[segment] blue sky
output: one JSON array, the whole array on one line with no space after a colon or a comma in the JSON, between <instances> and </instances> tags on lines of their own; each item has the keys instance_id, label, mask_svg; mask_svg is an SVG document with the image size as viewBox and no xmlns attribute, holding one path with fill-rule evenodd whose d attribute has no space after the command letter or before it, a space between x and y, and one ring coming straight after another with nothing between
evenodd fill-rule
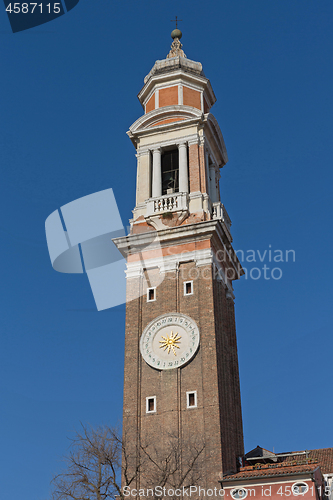
<instances>
[{"instance_id":1,"label":"blue sky","mask_svg":"<svg viewBox=\"0 0 333 500\"><path fill-rule=\"evenodd\" d=\"M174 15L182 19L183 45L188 58L201 62L218 99L212 111L220 123L230 160L221 173L221 197L233 221L234 248L242 251L295 250L295 262L242 262L255 278L264 265L281 268L282 279L243 279L235 284L236 312L245 440L246 451L258 445L281 452L333 446L331 430L332 398L332 263L332 107L332 34L333 8L331 0L249 0L133 1L82 0L71 12L50 23L13 35L4 8L0 12L1 98L0 102L1 304L0 327L0 402L2 494L3 500L44 500L49 496L51 477L61 469L61 456L66 453L73 430L83 423L115 425L121 421L125 306L97 312L86 276L57 274L50 265L43 226L49 214L67 202L112 186L125 226L135 203L136 153L125 131L143 112L136 96L156 59L164 59L170 47Z\"/></svg>"}]
</instances>

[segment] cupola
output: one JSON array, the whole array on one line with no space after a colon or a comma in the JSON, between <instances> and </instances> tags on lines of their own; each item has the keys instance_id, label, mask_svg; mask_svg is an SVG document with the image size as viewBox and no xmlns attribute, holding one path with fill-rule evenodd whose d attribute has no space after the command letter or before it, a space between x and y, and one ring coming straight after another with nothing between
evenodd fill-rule
<instances>
[{"instance_id":1,"label":"cupola","mask_svg":"<svg viewBox=\"0 0 333 500\"><path fill-rule=\"evenodd\" d=\"M220 176L219 171L228 161L225 145L218 123L210 111L216 100L211 84L204 74L201 63L186 58L181 41L182 33L178 28L170 34L173 39L170 50L165 59L156 61L152 69L144 79L144 85L138 95L144 114L130 128L128 134L137 150L137 176L136 203L130 229L134 233L219 218L225 223L230 240L230 220L220 198L219 180Z\"/></svg>"}]
</instances>

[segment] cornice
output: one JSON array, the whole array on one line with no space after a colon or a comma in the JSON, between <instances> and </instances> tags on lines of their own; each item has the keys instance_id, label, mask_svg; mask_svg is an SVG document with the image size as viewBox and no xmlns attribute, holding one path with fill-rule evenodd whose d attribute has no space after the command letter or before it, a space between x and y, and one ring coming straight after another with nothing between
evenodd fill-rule
<instances>
[{"instance_id":1,"label":"cornice","mask_svg":"<svg viewBox=\"0 0 333 500\"><path fill-rule=\"evenodd\" d=\"M204 93L206 91L210 99L210 107L216 102L216 98L212 88L209 80L204 76L190 72L186 71L182 68L178 68L170 71L155 74L150 77L142 88L138 94L138 98L141 104L143 105L151 90L154 87L161 84L174 82L175 80L180 79L185 83L188 82L193 83L200 87Z\"/></svg>"},{"instance_id":2,"label":"cornice","mask_svg":"<svg viewBox=\"0 0 333 500\"><path fill-rule=\"evenodd\" d=\"M211 220L155 231L146 232L113 239L113 241L122 255L126 258L132 255L144 252L145 248L149 246L149 251L156 249L161 249L184 244L210 239L215 249L222 247L230 262L235 271L236 280L244 273L240 263L234 250L228 239L223 223L219 220Z\"/></svg>"},{"instance_id":3,"label":"cornice","mask_svg":"<svg viewBox=\"0 0 333 500\"><path fill-rule=\"evenodd\" d=\"M130 133L134 135L135 133L145 129L153 127L153 130L155 130L159 127L153 126L158 121L167 119L172 118L185 118L181 121L195 119L197 120L200 119L202 120L204 115L201 111L195 108L189 106L183 105L171 105L155 109L143 115L139 118L130 126L128 134ZM172 125L176 122L171 123L166 125ZM178 122L175 123L179 124Z\"/></svg>"}]
</instances>

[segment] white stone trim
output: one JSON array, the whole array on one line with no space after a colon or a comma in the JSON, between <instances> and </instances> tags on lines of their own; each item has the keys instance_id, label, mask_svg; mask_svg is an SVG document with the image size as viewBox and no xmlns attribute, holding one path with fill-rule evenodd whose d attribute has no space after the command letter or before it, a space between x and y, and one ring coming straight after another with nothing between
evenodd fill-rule
<instances>
[{"instance_id":1,"label":"white stone trim","mask_svg":"<svg viewBox=\"0 0 333 500\"><path fill-rule=\"evenodd\" d=\"M163 261L163 263L159 266L160 272L160 274L164 274L167 272L173 272L178 271L179 267L179 262L174 260L171 260L167 262Z\"/></svg>"},{"instance_id":2,"label":"white stone trim","mask_svg":"<svg viewBox=\"0 0 333 500\"><path fill-rule=\"evenodd\" d=\"M177 271L179 268L179 264L194 261L197 267L205 266L211 264L215 264L221 277L223 282L227 287L234 299L232 284L226 279L223 267L214 254L211 248L207 248L209 249L197 250L190 252L184 252L161 257L161 256L155 258L139 261L131 262L127 262L126 279L144 276L143 275L143 269L159 268L160 275L170 271ZM231 257L225 248L225 250L228 254L229 258Z\"/></svg>"},{"instance_id":3,"label":"white stone trim","mask_svg":"<svg viewBox=\"0 0 333 500\"><path fill-rule=\"evenodd\" d=\"M193 135L191 139L188 139L188 146L195 145L199 145L200 141L200 139L198 135L196 134L197 135Z\"/></svg>"},{"instance_id":4,"label":"white stone trim","mask_svg":"<svg viewBox=\"0 0 333 500\"><path fill-rule=\"evenodd\" d=\"M237 279L244 273L236 254L231 246L229 251L224 242L227 235L225 224L218 220L210 220L173 227L171 231L170 228L162 228L157 231L149 231L142 233L129 235L122 237L114 238L113 241L122 255L126 258L141 252L145 252L145 249L155 250L158 256L150 259L128 262L128 269L126 273L132 273L133 277L137 275L140 268L149 269L158 267L161 268L164 263L172 261L177 262L185 262L200 257L200 252L214 253L211 248L202 251L190 252L168 255L162 257L161 252L165 249L175 250L177 253L177 247L181 244L191 243L194 241L203 241L213 237L217 239L218 246L229 258L229 264L234 268L236 275L232 279ZM218 268L222 267L219 260L216 264Z\"/></svg>"},{"instance_id":5,"label":"white stone trim","mask_svg":"<svg viewBox=\"0 0 333 500\"><path fill-rule=\"evenodd\" d=\"M200 191L194 191L196 192L192 191L194 192L189 193L189 196L190 200L195 199L199 199L199 198L201 199L203 195L204 194Z\"/></svg>"},{"instance_id":6,"label":"white stone trim","mask_svg":"<svg viewBox=\"0 0 333 500\"><path fill-rule=\"evenodd\" d=\"M151 397L146 397L146 413L150 414L152 413L156 413L156 396L149 396ZM154 400L154 410L149 410L149 400Z\"/></svg>"},{"instance_id":7,"label":"white stone trim","mask_svg":"<svg viewBox=\"0 0 333 500\"><path fill-rule=\"evenodd\" d=\"M158 109L159 107L159 91L158 87L155 91L155 109Z\"/></svg>"},{"instance_id":8,"label":"white stone trim","mask_svg":"<svg viewBox=\"0 0 333 500\"><path fill-rule=\"evenodd\" d=\"M126 279L137 278L142 278L144 274L143 271L144 269L143 262L139 261L136 266L131 267L130 269L128 265L127 266L127 270L125 270L126 278Z\"/></svg>"},{"instance_id":9,"label":"white stone trim","mask_svg":"<svg viewBox=\"0 0 333 500\"><path fill-rule=\"evenodd\" d=\"M274 482L275 486L279 484L283 485L287 483L295 483L295 476L291 478L287 477L284 479L276 480L276 478L273 479L272 476L267 476L266 482L262 480L260 482L248 481L251 478L239 478L229 482L241 484L236 484L230 485L224 480L222 479L218 482L223 482L223 489L230 489L228 490L237 489L251 489L256 487L263 486L269 487ZM313 471L307 473L303 472L299 472L300 479L296 482L308 481L312 481L311 477L308 476L315 471ZM260 478L252 478L257 480ZM259 496L256 498L260 498ZM293 498L293 496L290 497Z\"/></svg>"},{"instance_id":10,"label":"white stone trim","mask_svg":"<svg viewBox=\"0 0 333 500\"><path fill-rule=\"evenodd\" d=\"M146 294L147 298L147 302L155 302L156 300L156 286L154 287L147 287ZM149 292L152 290L154 290L154 297L153 299L149 299Z\"/></svg>"},{"instance_id":11,"label":"white stone trim","mask_svg":"<svg viewBox=\"0 0 333 500\"><path fill-rule=\"evenodd\" d=\"M178 164L179 170L179 191L182 192L189 193L188 165L188 147L185 141L178 142L179 160Z\"/></svg>"},{"instance_id":12,"label":"white stone trim","mask_svg":"<svg viewBox=\"0 0 333 500\"><path fill-rule=\"evenodd\" d=\"M149 217L155 215L160 215L166 212L171 212L188 211L188 192L176 192L171 194L156 196L147 199L145 203L146 207L145 217Z\"/></svg>"},{"instance_id":13,"label":"white stone trim","mask_svg":"<svg viewBox=\"0 0 333 500\"><path fill-rule=\"evenodd\" d=\"M213 136L215 137L216 143L219 147L220 153L223 159L224 163L228 163L228 157L226 147L225 145L223 136L217 121L215 117L214 117L210 112L207 117L207 124Z\"/></svg>"},{"instance_id":14,"label":"white stone trim","mask_svg":"<svg viewBox=\"0 0 333 500\"><path fill-rule=\"evenodd\" d=\"M184 291L183 295L185 296L188 296L193 295L194 291L194 289L193 280L189 280L191 281L187 281L183 282L183 293ZM191 291L190 293L186 293L186 285L190 283L191 285Z\"/></svg>"},{"instance_id":15,"label":"white stone trim","mask_svg":"<svg viewBox=\"0 0 333 500\"><path fill-rule=\"evenodd\" d=\"M197 408L197 391L187 391L186 394L186 408L188 409ZM189 396L190 394L194 394L194 400L195 404L191 406L189 404Z\"/></svg>"},{"instance_id":16,"label":"white stone trim","mask_svg":"<svg viewBox=\"0 0 333 500\"><path fill-rule=\"evenodd\" d=\"M179 70L179 67L183 67L189 69L193 72L195 71L199 76L202 74L202 65L200 62L194 61L183 56L178 55L172 58L167 58L160 60L156 60L154 65L148 74L144 79L145 84L147 82L158 72L157 74L161 74L160 71L163 70L172 70L173 66L177 70Z\"/></svg>"},{"instance_id":17,"label":"white stone trim","mask_svg":"<svg viewBox=\"0 0 333 500\"><path fill-rule=\"evenodd\" d=\"M153 198L162 196L162 181L161 158L161 148L157 147L154 147L152 151L153 155L152 176L152 196Z\"/></svg>"},{"instance_id":18,"label":"white stone trim","mask_svg":"<svg viewBox=\"0 0 333 500\"><path fill-rule=\"evenodd\" d=\"M230 490L230 496L235 500L242 500L246 498L248 494L248 490L247 489L242 487L243 486L238 486ZM235 492L239 491L240 490L244 491L244 495L242 497L236 496Z\"/></svg>"},{"instance_id":19,"label":"white stone trim","mask_svg":"<svg viewBox=\"0 0 333 500\"><path fill-rule=\"evenodd\" d=\"M211 158L213 164L218 165L218 163L215 156L208 139L205 134L205 148L207 149L208 153L208 154Z\"/></svg>"},{"instance_id":20,"label":"white stone trim","mask_svg":"<svg viewBox=\"0 0 333 500\"><path fill-rule=\"evenodd\" d=\"M152 119L155 117L159 119L154 121L162 120L169 117L169 115L175 116L176 113L180 117L187 119L199 119L203 117L202 112L196 108L188 106L180 105L172 105L168 106L165 106L161 108L155 109L145 114L140 117L130 126L129 131L132 133L134 133L145 126L150 126L150 122L154 123Z\"/></svg>"},{"instance_id":21,"label":"white stone trim","mask_svg":"<svg viewBox=\"0 0 333 500\"><path fill-rule=\"evenodd\" d=\"M148 144L148 149L152 151L152 150L160 148L162 149L171 146L179 147L179 144L186 143L198 143L199 138L198 140L197 134L191 134L193 135L182 136L180 137L176 140L171 140L155 142L155 141L151 144L151 148ZM147 148L147 145L144 147Z\"/></svg>"},{"instance_id":22,"label":"white stone trim","mask_svg":"<svg viewBox=\"0 0 333 500\"><path fill-rule=\"evenodd\" d=\"M137 157L135 158L140 158L138 157L143 156L150 153L152 151L148 148L141 148L143 149L138 149L135 156Z\"/></svg>"},{"instance_id":23,"label":"white stone trim","mask_svg":"<svg viewBox=\"0 0 333 500\"><path fill-rule=\"evenodd\" d=\"M209 80L205 76L184 71L185 70L177 67L175 70L167 71L162 73L154 74L149 78L147 80L148 74L145 79L145 83L143 87L139 92L138 97L141 103L145 99L151 88L156 88L157 86L168 85L178 80L181 80L188 85L198 86L202 91L205 90L213 97L212 99L213 105L216 99Z\"/></svg>"},{"instance_id":24,"label":"white stone trim","mask_svg":"<svg viewBox=\"0 0 333 500\"><path fill-rule=\"evenodd\" d=\"M183 105L183 85L180 83L178 86L178 105Z\"/></svg>"},{"instance_id":25,"label":"white stone trim","mask_svg":"<svg viewBox=\"0 0 333 500\"><path fill-rule=\"evenodd\" d=\"M147 103L152 94L157 91L173 87L178 86L178 92L180 91L180 87L182 87L181 92L183 96L183 88L184 86L190 89L190 90L194 90L201 93L202 97L204 92L207 93L205 86L201 81L197 82L187 78L188 75L184 75L184 73L180 72L178 74L174 73L174 78L167 79L165 78L159 82L156 80L149 93L149 97L145 99L145 103ZM183 104L183 98L181 103L179 99L177 104ZM201 112L204 113L204 108L202 104ZM140 92L138 96L140 100Z\"/></svg>"},{"instance_id":26,"label":"white stone trim","mask_svg":"<svg viewBox=\"0 0 333 500\"><path fill-rule=\"evenodd\" d=\"M147 113L146 108L148 102L153 95L155 91L154 87L149 93L146 98L144 102L144 109L145 113Z\"/></svg>"}]
</instances>

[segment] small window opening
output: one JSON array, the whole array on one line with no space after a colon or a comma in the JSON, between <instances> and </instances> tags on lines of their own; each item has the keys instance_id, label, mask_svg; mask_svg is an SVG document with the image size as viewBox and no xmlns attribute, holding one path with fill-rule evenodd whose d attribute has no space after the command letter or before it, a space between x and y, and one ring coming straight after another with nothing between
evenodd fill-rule
<instances>
[{"instance_id":1,"label":"small window opening","mask_svg":"<svg viewBox=\"0 0 333 500\"><path fill-rule=\"evenodd\" d=\"M236 500L237 499L242 499L246 498L248 492L247 491L245 488L241 488L239 489L233 489L231 492L231 497Z\"/></svg>"},{"instance_id":2,"label":"small window opening","mask_svg":"<svg viewBox=\"0 0 333 500\"><path fill-rule=\"evenodd\" d=\"M162 184L162 195L171 194L179 191L179 157L178 148L173 150L164 152L161 157Z\"/></svg>"},{"instance_id":3,"label":"small window opening","mask_svg":"<svg viewBox=\"0 0 333 500\"><path fill-rule=\"evenodd\" d=\"M155 397L150 397L146 398L146 412L149 413L156 412L156 397L154 396Z\"/></svg>"},{"instance_id":4,"label":"small window opening","mask_svg":"<svg viewBox=\"0 0 333 500\"><path fill-rule=\"evenodd\" d=\"M187 392L187 408L193 408L197 407L197 395L196 391L191 391L193 392Z\"/></svg>"},{"instance_id":5,"label":"small window opening","mask_svg":"<svg viewBox=\"0 0 333 500\"><path fill-rule=\"evenodd\" d=\"M184 283L184 295L192 295L193 293L193 281L189 281Z\"/></svg>"},{"instance_id":6,"label":"small window opening","mask_svg":"<svg viewBox=\"0 0 333 500\"><path fill-rule=\"evenodd\" d=\"M294 483L292 486L292 492L294 496L303 495L308 492L309 488L309 487L306 483L302 482L298 482L300 483Z\"/></svg>"},{"instance_id":7,"label":"small window opening","mask_svg":"<svg viewBox=\"0 0 333 500\"><path fill-rule=\"evenodd\" d=\"M156 299L156 288L151 288L147 289L147 301L155 301Z\"/></svg>"}]
</instances>

